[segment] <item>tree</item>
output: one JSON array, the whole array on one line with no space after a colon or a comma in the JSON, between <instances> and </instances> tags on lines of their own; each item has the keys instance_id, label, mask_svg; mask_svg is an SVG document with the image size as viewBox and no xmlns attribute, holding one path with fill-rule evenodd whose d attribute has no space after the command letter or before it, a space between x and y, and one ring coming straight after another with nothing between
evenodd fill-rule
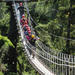
<instances>
[{"instance_id":1,"label":"tree","mask_svg":"<svg viewBox=\"0 0 75 75\"><path fill-rule=\"evenodd\" d=\"M10 16L11 14L10 21L10 27L8 35L8 37L11 41L15 47L16 48L11 47L9 48L8 53L8 60L9 58L8 63L8 68L10 72L17 72L17 53L16 49L18 38L18 33L17 29L16 22L14 14L13 5L12 7L12 2L7 2L8 7L9 5Z\"/></svg>"}]
</instances>

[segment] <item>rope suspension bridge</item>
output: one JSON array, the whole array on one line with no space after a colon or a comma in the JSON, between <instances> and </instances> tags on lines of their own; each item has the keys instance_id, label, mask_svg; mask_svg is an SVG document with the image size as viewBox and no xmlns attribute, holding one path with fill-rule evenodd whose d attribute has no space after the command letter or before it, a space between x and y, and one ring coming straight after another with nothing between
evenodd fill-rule
<instances>
[{"instance_id":1,"label":"rope suspension bridge","mask_svg":"<svg viewBox=\"0 0 75 75\"><path fill-rule=\"evenodd\" d=\"M21 39L24 49L23 50L29 61L32 66L42 75L75 75L75 56L62 53L56 51L51 49L45 45L40 41L37 41L36 44L38 46L34 47L35 49L36 47L36 51L32 49L34 48L33 47L26 38L24 34L24 32L22 26L20 24L20 14L19 10L16 9L19 7L18 3L15 3L15 1L13 1L13 8L15 12L14 13L17 21L17 25L18 31L20 34ZM29 19L29 23L33 22L33 20L29 12L28 5L27 7L27 2L26 1L24 7L25 7L30 20ZM36 56L35 57L33 60L32 55L30 55L30 51L33 51L34 52ZM31 24L30 23L31 27L30 25L32 32L34 32L35 33L33 28ZM59 36L53 35L57 37ZM61 38L63 38L62 36ZM64 39L66 39L65 37ZM69 40L71 40L70 38ZM73 41L75 41L74 39Z\"/></svg>"}]
</instances>

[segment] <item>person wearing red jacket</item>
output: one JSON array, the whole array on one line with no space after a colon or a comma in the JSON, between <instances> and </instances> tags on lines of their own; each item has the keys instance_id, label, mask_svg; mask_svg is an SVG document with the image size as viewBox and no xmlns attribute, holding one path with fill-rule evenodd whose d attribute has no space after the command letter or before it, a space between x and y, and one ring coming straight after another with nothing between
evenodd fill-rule
<instances>
[{"instance_id":1,"label":"person wearing red jacket","mask_svg":"<svg viewBox=\"0 0 75 75\"><path fill-rule=\"evenodd\" d=\"M25 23L26 24L28 24L28 20L26 18Z\"/></svg>"},{"instance_id":2,"label":"person wearing red jacket","mask_svg":"<svg viewBox=\"0 0 75 75\"><path fill-rule=\"evenodd\" d=\"M22 26L22 28L25 24L25 17L23 13L22 18L20 21L20 22Z\"/></svg>"}]
</instances>

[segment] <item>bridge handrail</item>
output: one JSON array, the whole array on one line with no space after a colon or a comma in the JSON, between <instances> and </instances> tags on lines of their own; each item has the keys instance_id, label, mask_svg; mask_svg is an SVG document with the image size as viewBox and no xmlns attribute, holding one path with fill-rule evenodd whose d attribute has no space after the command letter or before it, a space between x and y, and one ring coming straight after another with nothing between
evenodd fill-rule
<instances>
[{"instance_id":1,"label":"bridge handrail","mask_svg":"<svg viewBox=\"0 0 75 75\"><path fill-rule=\"evenodd\" d=\"M49 49L49 47L47 47L45 44L42 43L41 41L39 41L43 45L44 49L46 49L46 50L49 49L49 51L53 52L53 53L57 54L58 53L59 54L59 53L68 58L68 56L70 56L72 60L75 57L74 55L68 55L68 54L64 54L64 53L59 52L52 49ZM26 2L26 8L30 18L31 17L32 20L31 14L30 16L29 10L27 5L27 2ZM53 34L54 36L56 36L56 37L60 37L60 36L57 36ZM61 37L61 38L68 39L68 38ZM69 40L73 40L74 42L75 40L72 39L69 39ZM45 31L42 29L43 31ZM32 26L32 25L31 25ZM32 27L33 28L33 27ZM33 29L34 30L34 29ZM47 48L47 49L46 48Z\"/></svg>"},{"instance_id":2,"label":"bridge handrail","mask_svg":"<svg viewBox=\"0 0 75 75\"><path fill-rule=\"evenodd\" d=\"M65 58L64 56L63 58L59 58L58 54L56 56L55 55L50 54L43 49L41 48L41 46L39 46L40 47L40 49L38 47L36 47L36 51L35 50L33 50L33 48L31 47L32 45L28 41L28 40L25 38L23 30L20 24L20 22L18 18L19 17L19 14L17 14L16 5L15 5L16 16L17 16L18 24L20 28L21 38L22 38L24 46L25 45L25 48L28 48L32 51L38 56L38 59L40 59L43 60L44 59L44 64L45 62L48 61L48 63L52 63L52 64L57 65L61 67L61 66L69 67L69 68L75 68L75 63L73 62L73 59L68 59L71 60L72 62L68 62L68 61L66 61L67 59L66 60L63 60L63 58ZM29 50L26 50L26 52L28 56L28 59L31 56L29 55ZM69 58L72 56L68 55L69 56ZM25 40L27 43L25 43ZM59 55L61 55L62 53L60 54ZM45 60L47 60L45 61ZM25 43L25 44L24 43ZM39 44L38 44L39 45ZM42 50L41 50L42 49ZM63 55L62 55L63 56ZM72 62L73 62L73 63Z\"/></svg>"}]
</instances>

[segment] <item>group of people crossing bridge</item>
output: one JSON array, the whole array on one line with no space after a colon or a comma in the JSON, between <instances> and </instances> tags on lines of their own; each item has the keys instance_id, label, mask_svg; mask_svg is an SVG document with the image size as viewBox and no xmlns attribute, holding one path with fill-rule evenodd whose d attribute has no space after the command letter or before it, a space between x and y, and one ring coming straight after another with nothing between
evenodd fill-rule
<instances>
[{"instance_id":1,"label":"group of people crossing bridge","mask_svg":"<svg viewBox=\"0 0 75 75\"><path fill-rule=\"evenodd\" d=\"M36 37L34 33L33 34L29 25L29 21L26 17L24 11L23 3L21 3L23 2L19 3L19 6L17 10L21 11L20 12L20 23L23 29L23 31L25 35L25 36L30 43L30 44L34 46L33 48L34 49L32 50L36 50L34 47L35 47L37 46L35 44L36 40L40 39ZM34 52L29 52L32 53L34 59L35 54L34 53Z\"/></svg>"}]
</instances>

